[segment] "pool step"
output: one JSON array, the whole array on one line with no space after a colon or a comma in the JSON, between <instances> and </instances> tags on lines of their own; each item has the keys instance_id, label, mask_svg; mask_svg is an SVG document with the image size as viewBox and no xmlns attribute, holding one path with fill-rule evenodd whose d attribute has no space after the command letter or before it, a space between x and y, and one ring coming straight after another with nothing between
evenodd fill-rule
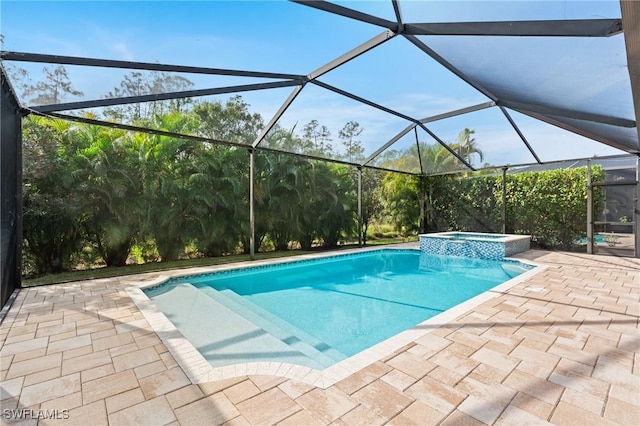
<instances>
[{"instance_id":1,"label":"pool step","mask_svg":"<svg viewBox=\"0 0 640 426\"><path fill-rule=\"evenodd\" d=\"M293 347L226 306L227 300L204 296L202 291L188 283L182 283L152 298L154 303L176 326L181 332L213 366L223 366L247 362L267 361L286 362L323 370L325 364L317 361L303 352L300 347Z\"/></svg>"},{"instance_id":2,"label":"pool step","mask_svg":"<svg viewBox=\"0 0 640 426\"><path fill-rule=\"evenodd\" d=\"M208 296L220 302L265 331L288 345L292 348L302 353L325 367L332 365L348 357L300 329L258 306L228 289L219 291L207 286L203 286L198 289Z\"/></svg>"}]
</instances>

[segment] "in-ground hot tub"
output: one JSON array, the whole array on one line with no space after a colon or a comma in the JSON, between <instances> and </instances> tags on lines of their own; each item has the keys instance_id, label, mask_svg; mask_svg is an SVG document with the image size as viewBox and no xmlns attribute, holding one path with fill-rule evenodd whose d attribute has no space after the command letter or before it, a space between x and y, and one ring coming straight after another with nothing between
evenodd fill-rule
<instances>
[{"instance_id":1,"label":"in-ground hot tub","mask_svg":"<svg viewBox=\"0 0 640 426\"><path fill-rule=\"evenodd\" d=\"M445 232L439 233L423 234L419 235L420 243L420 250L426 253L432 254L458 256L497 260L522 252L529 250L530 246L530 236L526 235L502 234L475 233L463 232Z\"/></svg>"}]
</instances>

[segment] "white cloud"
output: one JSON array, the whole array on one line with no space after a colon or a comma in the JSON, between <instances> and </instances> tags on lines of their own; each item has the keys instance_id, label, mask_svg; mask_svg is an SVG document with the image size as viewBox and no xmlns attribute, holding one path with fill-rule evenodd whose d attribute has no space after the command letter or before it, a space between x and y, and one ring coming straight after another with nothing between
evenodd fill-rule
<instances>
[{"instance_id":1,"label":"white cloud","mask_svg":"<svg viewBox=\"0 0 640 426\"><path fill-rule=\"evenodd\" d=\"M135 59L135 55L131 51L128 45L123 41L115 41L107 47L115 53L116 53L117 57L122 60L132 61Z\"/></svg>"},{"instance_id":2,"label":"white cloud","mask_svg":"<svg viewBox=\"0 0 640 426\"><path fill-rule=\"evenodd\" d=\"M522 132L542 162L556 161L564 159L587 158L595 155L600 156L623 154L623 152L600 143L536 120L519 121L514 117ZM476 128L476 139L485 157L485 161L494 165L521 164L535 163L535 159L522 141L509 124L505 123L504 127L492 126L480 126Z\"/></svg>"}]
</instances>

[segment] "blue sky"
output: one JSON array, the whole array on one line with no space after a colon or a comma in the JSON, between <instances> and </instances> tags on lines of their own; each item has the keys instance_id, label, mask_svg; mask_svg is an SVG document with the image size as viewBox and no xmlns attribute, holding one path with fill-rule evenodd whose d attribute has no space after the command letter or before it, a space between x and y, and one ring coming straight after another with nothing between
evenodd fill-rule
<instances>
[{"instance_id":1,"label":"blue sky","mask_svg":"<svg viewBox=\"0 0 640 426\"><path fill-rule=\"evenodd\" d=\"M0 2L0 31L5 37L4 50L252 70L306 74L382 32L380 28L284 1L165 1L161 2L15 1ZM484 97L448 72L404 39L397 37L323 77L324 81L419 119L486 101ZM496 20L608 18L620 16L618 1L556 1L435 1L400 1L406 22L430 22ZM334 140L338 141L338 131L349 120L359 121L366 131L360 136L369 154L409 123L308 84L282 120L283 127L301 126L313 118L330 128ZM532 158L497 109L493 109L435 124L441 139L452 142L463 127L476 129L476 138L486 152L486 160L495 164L532 162ZM520 117L527 136L544 160L620 153L526 117ZM85 93L85 99L102 97L116 86L126 73L112 70L91 71L83 67L67 67L77 87ZM242 96L267 122L289 93L291 89L279 89L271 91L246 93ZM391 20L394 16L390 0L378 1L341 1L337 3ZM188 76L200 88L252 83L247 79ZM43 65L19 64L37 78ZM397 144L401 146L411 143L409 136Z\"/></svg>"}]
</instances>

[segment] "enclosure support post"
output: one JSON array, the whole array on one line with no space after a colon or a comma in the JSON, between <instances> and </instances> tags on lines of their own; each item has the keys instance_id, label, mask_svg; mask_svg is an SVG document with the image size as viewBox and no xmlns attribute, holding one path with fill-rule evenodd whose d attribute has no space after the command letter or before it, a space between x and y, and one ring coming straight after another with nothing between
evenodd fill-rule
<instances>
[{"instance_id":1,"label":"enclosure support post","mask_svg":"<svg viewBox=\"0 0 640 426\"><path fill-rule=\"evenodd\" d=\"M421 174L420 179L420 200L419 204L420 208L420 217L419 232L422 234L426 232L425 213L425 176Z\"/></svg>"},{"instance_id":2,"label":"enclosure support post","mask_svg":"<svg viewBox=\"0 0 640 426\"><path fill-rule=\"evenodd\" d=\"M636 183L633 221L635 222L633 227L635 244L634 247L634 257L640 258L640 154L636 158Z\"/></svg>"},{"instance_id":3,"label":"enclosure support post","mask_svg":"<svg viewBox=\"0 0 640 426\"><path fill-rule=\"evenodd\" d=\"M362 203L362 167L357 167L358 185L358 242L358 246L362 248L363 242L363 226Z\"/></svg>"},{"instance_id":4,"label":"enclosure support post","mask_svg":"<svg viewBox=\"0 0 640 426\"><path fill-rule=\"evenodd\" d=\"M587 160L587 177L586 175L587 183L587 254L593 254L593 192L592 177L591 160Z\"/></svg>"},{"instance_id":5,"label":"enclosure support post","mask_svg":"<svg viewBox=\"0 0 640 426\"><path fill-rule=\"evenodd\" d=\"M502 234L506 234L506 199L507 201L506 192L506 183L507 173L508 167L503 167L502 169L503 173L502 186Z\"/></svg>"},{"instance_id":6,"label":"enclosure support post","mask_svg":"<svg viewBox=\"0 0 640 426\"><path fill-rule=\"evenodd\" d=\"M249 205L250 227L250 259L255 261L255 228L254 205L254 191L255 157L255 149L249 149L250 162L249 177Z\"/></svg>"}]
</instances>

